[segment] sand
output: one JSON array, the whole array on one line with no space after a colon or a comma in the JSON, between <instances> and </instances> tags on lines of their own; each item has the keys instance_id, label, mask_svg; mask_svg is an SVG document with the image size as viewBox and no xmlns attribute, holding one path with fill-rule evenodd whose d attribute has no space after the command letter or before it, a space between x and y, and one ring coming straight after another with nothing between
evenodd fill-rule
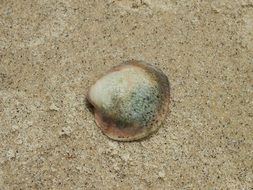
<instances>
[{"instance_id":1,"label":"sand","mask_svg":"<svg viewBox=\"0 0 253 190\"><path fill-rule=\"evenodd\" d=\"M248 0L184 0L180 1L172 0L88 0L72 1L68 0L56 1L43 0L29 1L0 0L0 190L53 189L75 190L84 189L159 189L244 189L248 190L253 188L253 85L253 0ZM107 138L95 124L93 115L86 105L86 95L89 87L99 76L112 67L130 59L142 60L157 66L168 76L171 84L171 99L170 110L164 123L158 132L149 138L142 141L126 143L113 141Z\"/></svg>"}]
</instances>

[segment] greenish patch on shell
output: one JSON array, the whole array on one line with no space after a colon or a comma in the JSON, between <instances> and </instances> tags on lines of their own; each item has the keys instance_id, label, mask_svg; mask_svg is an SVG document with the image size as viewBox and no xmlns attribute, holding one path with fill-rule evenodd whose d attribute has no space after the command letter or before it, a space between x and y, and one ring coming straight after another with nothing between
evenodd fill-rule
<instances>
[{"instance_id":1,"label":"greenish patch on shell","mask_svg":"<svg viewBox=\"0 0 253 190\"><path fill-rule=\"evenodd\" d=\"M146 126L150 120L151 121L156 115L156 110L158 109L160 100L159 91L158 87L143 86L142 84L142 86L138 86L134 89L132 89L132 92L126 97L121 97L117 95L119 94L114 94L113 98L112 99L114 103L112 104L108 107L106 109L112 117L116 119L118 123L120 123L119 127L125 127L127 123L128 124L137 123Z\"/></svg>"}]
</instances>

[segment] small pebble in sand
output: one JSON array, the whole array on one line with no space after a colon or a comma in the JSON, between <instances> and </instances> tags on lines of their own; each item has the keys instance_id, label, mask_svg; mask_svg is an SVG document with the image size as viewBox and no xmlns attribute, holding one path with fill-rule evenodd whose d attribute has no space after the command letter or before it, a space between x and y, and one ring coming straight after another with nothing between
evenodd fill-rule
<instances>
[{"instance_id":1,"label":"small pebble in sand","mask_svg":"<svg viewBox=\"0 0 253 190\"><path fill-rule=\"evenodd\" d=\"M167 76L159 69L152 65L139 61L132 60L118 66L114 67L102 77L96 81L94 85L90 89L88 93L88 101L94 106L95 120L97 124L101 129L105 135L112 139L122 141L129 141L138 140L148 136L158 130L168 111L169 99L169 82Z\"/></svg>"},{"instance_id":2,"label":"small pebble in sand","mask_svg":"<svg viewBox=\"0 0 253 190\"><path fill-rule=\"evenodd\" d=\"M72 129L69 125L68 127L63 127L59 133L61 137L64 136L70 136L73 130Z\"/></svg>"},{"instance_id":3,"label":"small pebble in sand","mask_svg":"<svg viewBox=\"0 0 253 190\"><path fill-rule=\"evenodd\" d=\"M51 104L49 108L50 111L59 111L59 109L55 104Z\"/></svg>"},{"instance_id":4,"label":"small pebble in sand","mask_svg":"<svg viewBox=\"0 0 253 190\"><path fill-rule=\"evenodd\" d=\"M12 149L10 149L6 152L6 156L8 160L15 158L16 154L14 150Z\"/></svg>"}]
</instances>

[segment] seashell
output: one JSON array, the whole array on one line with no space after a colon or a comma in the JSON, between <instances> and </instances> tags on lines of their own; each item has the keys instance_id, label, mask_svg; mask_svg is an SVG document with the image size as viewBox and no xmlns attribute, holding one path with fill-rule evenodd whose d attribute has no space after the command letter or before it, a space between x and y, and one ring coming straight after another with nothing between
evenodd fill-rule
<instances>
[{"instance_id":1,"label":"seashell","mask_svg":"<svg viewBox=\"0 0 253 190\"><path fill-rule=\"evenodd\" d=\"M148 136L158 130L168 111L170 92L169 82L167 76L159 69L151 65L141 61L131 60L114 67L92 85L89 90L87 98L94 108L95 119L96 123L101 129L103 133L113 140L124 141L129 141L138 140Z\"/></svg>"}]
</instances>

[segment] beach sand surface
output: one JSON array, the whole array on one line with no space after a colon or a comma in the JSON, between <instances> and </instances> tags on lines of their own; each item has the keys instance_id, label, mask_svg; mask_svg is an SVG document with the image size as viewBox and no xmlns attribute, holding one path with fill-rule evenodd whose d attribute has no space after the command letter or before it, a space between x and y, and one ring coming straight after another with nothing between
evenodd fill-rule
<instances>
[{"instance_id":1,"label":"beach sand surface","mask_svg":"<svg viewBox=\"0 0 253 190\"><path fill-rule=\"evenodd\" d=\"M106 189L114 190L147 189L155 190L182 189L243 189L248 190L253 188L253 43L253 0L181 0L72 0L42 0L30 1L0 0L0 190L53 189L57 190ZM93 115L87 106L86 95L89 88L101 75L114 66L131 59L141 60L159 67L168 77L171 85L171 96L170 111L158 132L145 140L128 143L113 141L106 137L95 124Z\"/></svg>"}]
</instances>

